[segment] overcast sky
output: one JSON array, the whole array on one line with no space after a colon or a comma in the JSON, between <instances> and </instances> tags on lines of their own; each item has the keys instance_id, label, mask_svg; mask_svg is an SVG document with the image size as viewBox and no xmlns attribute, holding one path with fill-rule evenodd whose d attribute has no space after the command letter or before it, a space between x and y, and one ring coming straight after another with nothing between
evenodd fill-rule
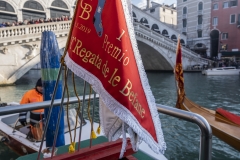
<instances>
[{"instance_id":1,"label":"overcast sky","mask_svg":"<svg viewBox=\"0 0 240 160\"><path fill-rule=\"evenodd\" d=\"M135 5L139 7L146 6L146 4L147 0L131 0L131 2ZM169 5L177 2L175 1L177 0L152 0L150 1L156 2L161 4L164 3Z\"/></svg>"}]
</instances>

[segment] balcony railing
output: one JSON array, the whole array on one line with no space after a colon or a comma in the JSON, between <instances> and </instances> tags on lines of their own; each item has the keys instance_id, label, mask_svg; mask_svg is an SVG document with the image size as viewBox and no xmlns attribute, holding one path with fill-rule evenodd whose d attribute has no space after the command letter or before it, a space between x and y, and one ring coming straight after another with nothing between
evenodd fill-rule
<instances>
[{"instance_id":1,"label":"balcony railing","mask_svg":"<svg viewBox=\"0 0 240 160\"><path fill-rule=\"evenodd\" d=\"M198 10L198 16L199 16L203 15L203 10Z\"/></svg>"},{"instance_id":2,"label":"balcony railing","mask_svg":"<svg viewBox=\"0 0 240 160\"><path fill-rule=\"evenodd\" d=\"M183 14L182 17L182 19L187 19L187 14Z\"/></svg>"},{"instance_id":3,"label":"balcony railing","mask_svg":"<svg viewBox=\"0 0 240 160\"><path fill-rule=\"evenodd\" d=\"M187 32L187 28L185 27L183 27L182 30L182 32Z\"/></svg>"}]
</instances>

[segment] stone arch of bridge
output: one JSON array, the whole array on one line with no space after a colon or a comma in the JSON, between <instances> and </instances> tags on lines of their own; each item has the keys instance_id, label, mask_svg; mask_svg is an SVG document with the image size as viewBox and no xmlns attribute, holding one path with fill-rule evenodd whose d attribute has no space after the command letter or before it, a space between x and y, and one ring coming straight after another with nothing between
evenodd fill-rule
<instances>
[{"instance_id":1,"label":"stone arch of bridge","mask_svg":"<svg viewBox=\"0 0 240 160\"><path fill-rule=\"evenodd\" d=\"M168 56L169 54L167 50L159 47L147 41L145 41L140 38L136 37L137 39L138 47L142 58L143 64L145 70L162 70L169 71L173 70L173 66L174 66L173 62L171 61L171 57Z\"/></svg>"}]
</instances>

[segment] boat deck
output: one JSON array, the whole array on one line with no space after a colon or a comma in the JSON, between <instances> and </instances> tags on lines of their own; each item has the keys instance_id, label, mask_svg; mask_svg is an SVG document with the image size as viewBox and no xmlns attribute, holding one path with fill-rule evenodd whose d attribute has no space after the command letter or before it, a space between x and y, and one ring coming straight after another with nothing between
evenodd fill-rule
<instances>
[{"instance_id":1,"label":"boat deck","mask_svg":"<svg viewBox=\"0 0 240 160\"><path fill-rule=\"evenodd\" d=\"M139 160L151 160L155 159L153 158L139 150L137 153L133 154L134 157ZM92 140L92 145L96 145L101 143L108 142L108 139L106 137L102 136L101 136L97 138ZM32 154L31 154L19 157L19 158L16 159L18 160L24 160L37 159L38 153L34 153ZM68 151L68 149L69 145L64 146L58 147L57 154L58 155L65 153L69 152ZM81 148L85 148L89 146L90 143L89 140L85 140L80 143ZM75 147L77 151L78 144L77 142L75 146ZM40 158L43 159L42 155L42 153Z\"/></svg>"}]
</instances>

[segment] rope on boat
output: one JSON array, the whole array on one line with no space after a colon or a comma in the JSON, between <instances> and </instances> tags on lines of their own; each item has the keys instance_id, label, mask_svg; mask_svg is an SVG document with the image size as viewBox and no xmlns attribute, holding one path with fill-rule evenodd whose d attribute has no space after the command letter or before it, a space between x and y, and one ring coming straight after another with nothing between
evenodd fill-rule
<instances>
[{"instance_id":1,"label":"rope on boat","mask_svg":"<svg viewBox=\"0 0 240 160\"><path fill-rule=\"evenodd\" d=\"M91 134L90 139L96 139L97 138L96 134L93 129L93 123L90 113L90 103L91 99L90 101L92 90L91 84L90 86L89 84L90 90L90 91L88 103L88 108L87 113L88 111L88 117L91 124Z\"/></svg>"}]
</instances>

